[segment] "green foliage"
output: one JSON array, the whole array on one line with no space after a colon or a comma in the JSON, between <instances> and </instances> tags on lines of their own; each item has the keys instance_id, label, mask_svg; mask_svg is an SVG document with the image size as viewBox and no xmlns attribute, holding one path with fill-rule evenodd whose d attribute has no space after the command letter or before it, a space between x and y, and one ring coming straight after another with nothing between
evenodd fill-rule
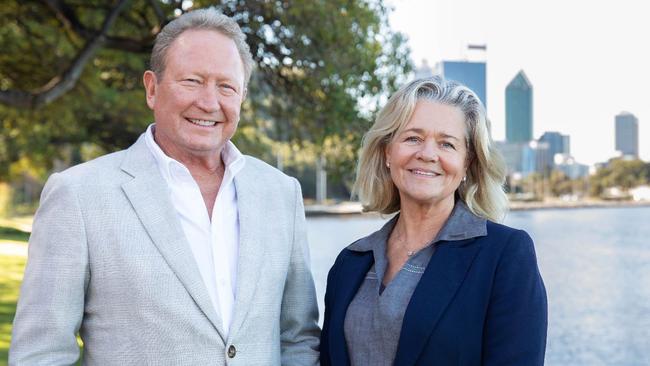
<instances>
[{"instance_id":1,"label":"green foliage","mask_svg":"<svg viewBox=\"0 0 650 366\"><path fill-rule=\"evenodd\" d=\"M590 194L593 196L600 196L606 188L614 187L618 187L624 190L627 190L639 185L648 184L650 180L650 163L646 163L640 160L634 160L612 159L607 166L600 169L594 175L590 177Z\"/></svg>"},{"instance_id":2,"label":"green foliage","mask_svg":"<svg viewBox=\"0 0 650 366\"><path fill-rule=\"evenodd\" d=\"M243 108L239 134L235 141L245 151L272 162L281 146L308 145L313 154L326 156L333 178L350 179L361 135L368 127L378 107L411 68L404 37L388 28L387 9L382 0L280 1L242 1L222 1L217 7L237 20L245 33L257 65L249 89L249 97ZM106 153L129 146L153 119L145 103L141 75L146 68L154 36L166 22L182 11L183 2L133 0L118 17L116 22L106 35L106 41L85 66L74 88L52 102L34 109L27 109L9 104L0 104L0 180L12 179L10 165L25 157L35 166L51 169L57 160L73 164L83 157L82 146L95 146L92 150ZM66 0L54 2L36 1L32 2L12 1L0 7L0 44L4 45L0 59L0 91L19 91L37 93L60 80L83 48L98 31L112 8L99 0L76 2ZM215 5L213 1L193 1L193 8ZM342 144L333 148L331 143Z\"/></svg>"},{"instance_id":3,"label":"green foliage","mask_svg":"<svg viewBox=\"0 0 650 366\"><path fill-rule=\"evenodd\" d=\"M0 226L0 240L24 241L26 242L29 239L30 233L14 228L8 227L4 227Z\"/></svg>"},{"instance_id":4,"label":"green foliage","mask_svg":"<svg viewBox=\"0 0 650 366\"><path fill-rule=\"evenodd\" d=\"M7 361L10 342L13 319L15 315L15 311L26 258L21 256L11 256L0 254L0 366L5 365ZM0 243L0 246L5 244Z\"/></svg>"}]
</instances>

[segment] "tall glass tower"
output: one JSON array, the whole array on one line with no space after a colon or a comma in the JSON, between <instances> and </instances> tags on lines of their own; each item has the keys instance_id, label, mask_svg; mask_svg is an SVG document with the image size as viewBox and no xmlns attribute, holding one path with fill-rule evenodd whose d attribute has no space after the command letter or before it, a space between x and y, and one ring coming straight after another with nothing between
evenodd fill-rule
<instances>
[{"instance_id":1,"label":"tall glass tower","mask_svg":"<svg viewBox=\"0 0 650 366\"><path fill-rule=\"evenodd\" d=\"M556 154L570 154L570 138L568 135L564 135L558 132L552 131L550 132L546 132L539 138L539 142L545 142L549 144L549 149L550 155L552 158Z\"/></svg>"},{"instance_id":2,"label":"tall glass tower","mask_svg":"<svg viewBox=\"0 0 650 366\"><path fill-rule=\"evenodd\" d=\"M448 80L454 80L466 86L476 93L476 94L487 109L486 89L486 63L484 62L456 61L441 61L436 66L436 73Z\"/></svg>"},{"instance_id":3,"label":"tall glass tower","mask_svg":"<svg viewBox=\"0 0 650 366\"><path fill-rule=\"evenodd\" d=\"M525 143L533 139L533 92L532 85L522 69L506 87L506 96L505 100L506 108L506 141L516 143Z\"/></svg>"},{"instance_id":4,"label":"tall glass tower","mask_svg":"<svg viewBox=\"0 0 650 366\"><path fill-rule=\"evenodd\" d=\"M628 112L622 112L615 117L615 146L616 150L621 152L624 155L628 155L638 157L639 146L638 129L638 120L636 116Z\"/></svg>"}]
</instances>

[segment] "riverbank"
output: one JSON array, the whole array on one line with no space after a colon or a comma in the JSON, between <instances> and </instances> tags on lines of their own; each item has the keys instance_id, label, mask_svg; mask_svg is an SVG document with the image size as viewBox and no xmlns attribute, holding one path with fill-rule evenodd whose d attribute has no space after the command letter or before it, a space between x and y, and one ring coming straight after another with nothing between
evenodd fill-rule
<instances>
[{"instance_id":1,"label":"riverbank","mask_svg":"<svg viewBox=\"0 0 650 366\"><path fill-rule=\"evenodd\" d=\"M542 201L510 201L510 211L554 209L598 208L609 207L641 207L650 206L650 201L622 201L589 199L585 200L568 201L557 199L549 199ZM324 204L317 204L306 199L305 206L305 212L307 216L342 215L357 215L362 213L362 205L358 202L349 201L335 202L328 202Z\"/></svg>"}]
</instances>

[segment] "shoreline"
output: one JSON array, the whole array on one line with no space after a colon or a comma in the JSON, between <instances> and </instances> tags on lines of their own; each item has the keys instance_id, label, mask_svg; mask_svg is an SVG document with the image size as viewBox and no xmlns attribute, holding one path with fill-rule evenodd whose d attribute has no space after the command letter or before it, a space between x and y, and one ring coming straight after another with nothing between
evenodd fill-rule
<instances>
[{"instance_id":1,"label":"shoreline","mask_svg":"<svg viewBox=\"0 0 650 366\"><path fill-rule=\"evenodd\" d=\"M509 211L545 210L554 209L573 209L596 208L646 207L650 207L650 201L624 201L590 200L574 201L549 200L545 201L511 201L509 207ZM347 201L342 202L325 204L315 204L305 203L305 213L307 217L329 216L366 215L369 213L363 213L361 204L359 202Z\"/></svg>"}]
</instances>

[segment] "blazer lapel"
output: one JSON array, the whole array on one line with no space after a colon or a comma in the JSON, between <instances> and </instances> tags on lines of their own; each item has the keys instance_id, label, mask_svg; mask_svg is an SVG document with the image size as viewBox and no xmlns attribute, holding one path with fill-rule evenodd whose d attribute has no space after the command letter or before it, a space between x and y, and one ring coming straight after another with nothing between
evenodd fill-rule
<instances>
[{"instance_id":1,"label":"blazer lapel","mask_svg":"<svg viewBox=\"0 0 650 366\"><path fill-rule=\"evenodd\" d=\"M250 307L254 305L253 301L265 253L266 245L261 242L262 236L261 230L272 230L272 228L263 228L264 214L260 209L259 203L264 199L255 188L253 183L257 184L256 176L255 178L245 166L240 173L235 176L234 180L237 197L237 201L239 224L239 247L237 269L236 294L232 321L229 334L236 334L245 319Z\"/></svg>"},{"instance_id":2,"label":"blazer lapel","mask_svg":"<svg viewBox=\"0 0 650 366\"><path fill-rule=\"evenodd\" d=\"M332 297L334 300L331 305L331 319L329 333L329 345L332 365L349 365L350 362L344 334L344 322L348 307L362 283L368 271L374 262L372 251L360 252L349 251L340 266L336 274L336 278L331 279L336 290Z\"/></svg>"},{"instance_id":3,"label":"blazer lapel","mask_svg":"<svg viewBox=\"0 0 650 366\"><path fill-rule=\"evenodd\" d=\"M126 157L122 165L123 170L135 178L123 184L122 188L151 239L169 266L206 316L213 325L225 343L223 335L222 322L210 299L184 233L171 202L168 198L168 188L158 169L155 159L151 154L142 135L138 140L127 152Z\"/></svg>"},{"instance_id":4,"label":"blazer lapel","mask_svg":"<svg viewBox=\"0 0 650 366\"><path fill-rule=\"evenodd\" d=\"M417 360L437 323L444 311L455 295L480 248L475 245L466 245L475 239L470 239L462 241L442 244L437 248L419 282L413 294L404 316L394 365L415 365Z\"/></svg>"}]
</instances>

